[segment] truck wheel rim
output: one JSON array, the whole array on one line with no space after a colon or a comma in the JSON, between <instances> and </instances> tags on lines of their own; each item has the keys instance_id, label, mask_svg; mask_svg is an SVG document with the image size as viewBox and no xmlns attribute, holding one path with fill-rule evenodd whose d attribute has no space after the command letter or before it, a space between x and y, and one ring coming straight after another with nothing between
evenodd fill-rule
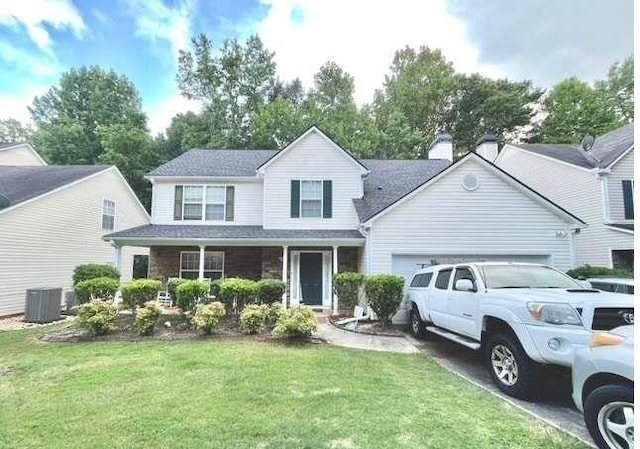
<instances>
[{"instance_id":1,"label":"truck wheel rim","mask_svg":"<svg viewBox=\"0 0 640 449\"><path fill-rule=\"evenodd\" d=\"M518 366L515 357L509 348L503 345L495 345L491 352L491 363L494 374L501 383L507 386L512 386L517 383L519 375Z\"/></svg>"},{"instance_id":2,"label":"truck wheel rim","mask_svg":"<svg viewBox=\"0 0 640 449\"><path fill-rule=\"evenodd\" d=\"M634 404L626 402L613 402L606 405L600 409L597 420L600 433L607 444L610 448L621 449L633 449L634 445Z\"/></svg>"},{"instance_id":3,"label":"truck wheel rim","mask_svg":"<svg viewBox=\"0 0 640 449\"><path fill-rule=\"evenodd\" d=\"M414 334L418 334L419 330L419 324L417 315L415 311L412 314L411 320L412 330Z\"/></svg>"}]
</instances>

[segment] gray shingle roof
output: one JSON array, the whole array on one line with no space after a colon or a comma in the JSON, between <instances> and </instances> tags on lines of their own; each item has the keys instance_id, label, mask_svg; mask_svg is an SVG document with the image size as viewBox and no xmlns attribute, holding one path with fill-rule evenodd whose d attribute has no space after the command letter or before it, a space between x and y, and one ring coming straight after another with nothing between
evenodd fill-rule
<instances>
[{"instance_id":1,"label":"gray shingle roof","mask_svg":"<svg viewBox=\"0 0 640 449\"><path fill-rule=\"evenodd\" d=\"M354 204L360 220L364 222L388 207L432 178L451 164L448 160L363 160L362 162L371 170L370 174L364 178L364 197L360 199L355 199Z\"/></svg>"},{"instance_id":2,"label":"gray shingle roof","mask_svg":"<svg viewBox=\"0 0 640 449\"><path fill-rule=\"evenodd\" d=\"M246 150L192 149L150 172L149 176L194 176L235 177L256 176L256 169L275 154L276 150Z\"/></svg>"},{"instance_id":3,"label":"gray shingle roof","mask_svg":"<svg viewBox=\"0 0 640 449\"><path fill-rule=\"evenodd\" d=\"M144 225L141 226L105 235L104 239L117 238L129 238L185 239L312 239L365 239L358 230L333 230L265 229L261 226L187 225Z\"/></svg>"},{"instance_id":4,"label":"gray shingle roof","mask_svg":"<svg viewBox=\"0 0 640 449\"><path fill-rule=\"evenodd\" d=\"M514 144L514 146L542 155L550 157L584 168L607 168L614 162L628 149L634 144L634 132L633 123L631 123L596 138L591 154L595 159L589 159L580 146L565 144Z\"/></svg>"},{"instance_id":5,"label":"gray shingle roof","mask_svg":"<svg viewBox=\"0 0 640 449\"><path fill-rule=\"evenodd\" d=\"M634 224L632 223L609 223L611 224L607 224L607 226L627 230L634 231Z\"/></svg>"},{"instance_id":6,"label":"gray shingle roof","mask_svg":"<svg viewBox=\"0 0 640 449\"><path fill-rule=\"evenodd\" d=\"M19 142L0 142L0 149L1 149L14 146L19 144Z\"/></svg>"},{"instance_id":7,"label":"gray shingle roof","mask_svg":"<svg viewBox=\"0 0 640 449\"><path fill-rule=\"evenodd\" d=\"M10 207L41 195L50 191L86 177L90 175L111 168L106 165L80 166L0 166L0 195L6 198L9 202L4 207Z\"/></svg>"}]
</instances>

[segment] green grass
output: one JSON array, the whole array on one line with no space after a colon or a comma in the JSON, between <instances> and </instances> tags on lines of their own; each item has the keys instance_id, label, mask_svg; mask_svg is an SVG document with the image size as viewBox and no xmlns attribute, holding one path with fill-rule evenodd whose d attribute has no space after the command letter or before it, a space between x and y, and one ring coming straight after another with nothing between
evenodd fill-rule
<instances>
[{"instance_id":1,"label":"green grass","mask_svg":"<svg viewBox=\"0 0 640 449\"><path fill-rule=\"evenodd\" d=\"M584 446L575 440L545 426L516 409L446 371L426 357L369 352L322 346L288 347L249 341L144 342L140 343L113 342L58 345L34 342L33 331L0 332L0 448L393 448L576 448Z\"/></svg>"}]
</instances>

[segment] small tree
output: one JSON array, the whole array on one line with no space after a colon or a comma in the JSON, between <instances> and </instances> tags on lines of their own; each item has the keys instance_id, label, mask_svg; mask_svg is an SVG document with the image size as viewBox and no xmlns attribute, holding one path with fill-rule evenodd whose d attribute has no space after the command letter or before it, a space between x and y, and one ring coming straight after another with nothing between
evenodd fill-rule
<instances>
[{"instance_id":1,"label":"small tree","mask_svg":"<svg viewBox=\"0 0 640 449\"><path fill-rule=\"evenodd\" d=\"M210 287L209 283L195 280L189 280L189 281L182 283L176 288L177 302L178 307L184 312L187 312L193 310L197 303L204 301L208 298Z\"/></svg>"},{"instance_id":2,"label":"small tree","mask_svg":"<svg viewBox=\"0 0 640 449\"><path fill-rule=\"evenodd\" d=\"M198 306L192 319L192 323L197 330L201 331L207 335L211 334L217 327L220 321L225 314L225 308L223 304L217 301L209 304L202 304Z\"/></svg>"},{"instance_id":3,"label":"small tree","mask_svg":"<svg viewBox=\"0 0 640 449\"><path fill-rule=\"evenodd\" d=\"M92 279L84 280L74 286L74 290L78 303L82 304L94 299L98 299L112 301L119 287L119 280L108 277L100 277Z\"/></svg>"},{"instance_id":4,"label":"small tree","mask_svg":"<svg viewBox=\"0 0 640 449\"><path fill-rule=\"evenodd\" d=\"M339 273L334 276L333 283L335 292L340 302L345 304L352 310L358 303L360 290L366 277L362 274L357 272L342 272L344 273Z\"/></svg>"},{"instance_id":5,"label":"small tree","mask_svg":"<svg viewBox=\"0 0 640 449\"><path fill-rule=\"evenodd\" d=\"M391 324L391 320L393 316L397 311L401 303L403 296L404 279L400 276L384 274L368 277L365 283L365 289L368 302L384 326Z\"/></svg>"},{"instance_id":6,"label":"small tree","mask_svg":"<svg viewBox=\"0 0 640 449\"><path fill-rule=\"evenodd\" d=\"M145 303L156 300L158 293L162 287L162 283L160 281L151 279L137 279L121 287L121 291L123 304L126 308L130 309L135 313L136 307L140 307Z\"/></svg>"},{"instance_id":7,"label":"small tree","mask_svg":"<svg viewBox=\"0 0 640 449\"><path fill-rule=\"evenodd\" d=\"M281 301L286 289L285 283L280 280L274 279L264 279L257 282L257 292L258 302L262 304L272 304Z\"/></svg>"},{"instance_id":8,"label":"small tree","mask_svg":"<svg viewBox=\"0 0 640 449\"><path fill-rule=\"evenodd\" d=\"M256 302L258 290L257 282L251 280L238 278L228 278L220 283L220 298L223 303L236 312L240 310L247 304Z\"/></svg>"},{"instance_id":9,"label":"small tree","mask_svg":"<svg viewBox=\"0 0 640 449\"><path fill-rule=\"evenodd\" d=\"M115 267L105 264L82 264L84 265L79 265L74 269L73 278L73 284L74 286L83 281L96 278L101 278L105 277L120 280L120 273Z\"/></svg>"},{"instance_id":10,"label":"small tree","mask_svg":"<svg viewBox=\"0 0 640 449\"><path fill-rule=\"evenodd\" d=\"M78 311L78 324L82 327L88 329L96 335L104 334L112 330L115 325L118 316L118 312L115 306L110 301L97 300L93 300L88 303L81 305Z\"/></svg>"}]
</instances>

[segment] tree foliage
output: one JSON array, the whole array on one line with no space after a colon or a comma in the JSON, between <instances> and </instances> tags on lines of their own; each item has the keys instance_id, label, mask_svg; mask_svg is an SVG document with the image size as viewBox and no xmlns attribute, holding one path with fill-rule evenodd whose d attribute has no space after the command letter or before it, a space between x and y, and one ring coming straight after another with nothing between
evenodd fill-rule
<instances>
[{"instance_id":1,"label":"tree foliage","mask_svg":"<svg viewBox=\"0 0 640 449\"><path fill-rule=\"evenodd\" d=\"M0 120L0 142L25 142L29 141L33 133L32 127L28 124L24 124L17 120L12 118Z\"/></svg>"},{"instance_id":2,"label":"tree foliage","mask_svg":"<svg viewBox=\"0 0 640 449\"><path fill-rule=\"evenodd\" d=\"M614 113L620 122L627 123L633 121L634 113L634 59L633 56L626 58L622 63L616 62L610 68L606 79L596 82L595 86L598 93L607 105Z\"/></svg>"}]
</instances>

